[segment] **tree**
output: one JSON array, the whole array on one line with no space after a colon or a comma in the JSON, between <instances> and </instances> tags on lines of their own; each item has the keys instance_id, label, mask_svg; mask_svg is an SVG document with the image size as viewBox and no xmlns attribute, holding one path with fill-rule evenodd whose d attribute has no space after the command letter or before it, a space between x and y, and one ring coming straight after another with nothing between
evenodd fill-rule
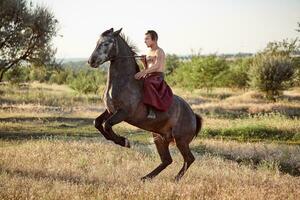
<instances>
[{"instance_id":1,"label":"tree","mask_svg":"<svg viewBox=\"0 0 300 200\"><path fill-rule=\"evenodd\" d=\"M257 88L265 93L267 98L276 101L276 97L278 97L284 89L291 87L293 82L296 70L296 66L292 56L297 50L297 40L288 41L284 40L281 42L270 42L264 50L264 51L257 54L254 59L249 72L250 81L250 85Z\"/></svg>"},{"instance_id":2,"label":"tree","mask_svg":"<svg viewBox=\"0 0 300 200\"><path fill-rule=\"evenodd\" d=\"M56 35L57 29L56 27L58 22L47 8L37 5L33 7L32 3L28 4L25 0L1 0L0 3L0 81L2 81L4 73L10 69L15 67L23 63L33 63L37 65L42 65L53 61L56 51L52 46L51 41Z\"/></svg>"}]
</instances>

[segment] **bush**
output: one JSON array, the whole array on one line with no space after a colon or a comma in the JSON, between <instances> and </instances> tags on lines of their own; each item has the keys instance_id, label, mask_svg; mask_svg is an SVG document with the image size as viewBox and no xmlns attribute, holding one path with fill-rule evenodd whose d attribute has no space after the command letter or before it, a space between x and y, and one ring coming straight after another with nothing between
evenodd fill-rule
<instances>
[{"instance_id":1,"label":"bush","mask_svg":"<svg viewBox=\"0 0 300 200\"><path fill-rule=\"evenodd\" d=\"M238 59L229 64L230 67L227 73L224 77L224 87L230 87L245 88L249 86L249 77L248 72L250 68L250 66L252 62L252 58L242 58Z\"/></svg>"},{"instance_id":2,"label":"bush","mask_svg":"<svg viewBox=\"0 0 300 200\"><path fill-rule=\"evenodd\" d=\"M167 54L166 57L166 67L165 74L168 75L172 74L173 73L175 69L177 69L180 64L180 62L179 57L175 54Z\"/></svg>"},{"instance_id":3,"label":"bush","mask_svg":"<svg viewBox=\"0 0 300 200\"><path fill-rule=\"evenodd\" d=\"M13 84L16 84L24 82L28 82L30 79L29 75L30 71L29 67L25 66L17 66L19 67L12 68L9 70L6 72L8 73L4 74L3 80L4 78L4 80L9 82Z\"/></svg>"},{"instance_id":4,"label":"bush","mask_svg":"<svg viewBox=\"0 0 300 200\"><path fill-rule=\"evenodd\" d=\"M86 94L90 93L97 94L102 85L105 84L106 80L105 72L98 70L79 70L79 71L75 73L67 78L68 85L73 89L80 93Z\"/></svg>"},{"instance_id":5,"label":"bush","mask_svg":"<svg viewBox=\"0 0 300 200\"><path fill-rule=\"evenodd\" d=\"M57 70L59 71L54 71L51 75L49 81L49 83L55 83L61 85L61 84L65 84L67 81L68 76L72 74L72 71L70 70Z\"/></svg>"},{"instance_id":6,"label":"bush","mask_svg":"<svg viewBox=\"0 0 300 200\"><path fill-rule=\"evenodd\" d=\"M277 54L271 54L263 53L257 55L254 60L249 73L250 79L250 85L264 92L265 92L267 98L275 101L278 96L280 95L281 91L290 87L292 82L291 82L295 71L292 60L289 56Z\"/></svg>"},{"instance_id":7,"label":"bush","mask_svg":"<svg viewBox=\"0 0 300 200\"><path fill-rule=\"evenodd\" d=\"M223 85L224 76L229 67L225 59L213 55L211 56L193 56L190 61L184 62L180 62L179 67L177 67L172 75L167 79L170 84L189 89L205 88L210 89L213 87L218 87Z\"/></svg>"},{"instance_id":8,"label":"bush","mask_svg":"<svg viewBox=\"0 0 300 200\"><path fill-rule=\"evenodd\" d=\"M31 81L47 82L49 79L51 75L51 73L46 67L42 66L31 66L31 68L29 76Z\"/></svg>"}]
</instances>

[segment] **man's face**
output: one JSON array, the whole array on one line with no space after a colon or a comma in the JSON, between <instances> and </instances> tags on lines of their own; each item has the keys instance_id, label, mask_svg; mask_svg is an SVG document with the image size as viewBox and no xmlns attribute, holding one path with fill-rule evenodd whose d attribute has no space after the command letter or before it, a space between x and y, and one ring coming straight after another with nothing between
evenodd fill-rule
<instances>
[{"instance_id":1,"label":"man's face","mask_svg":"<svg viewBox=\"0 0 300 200\"><path fill-rule=\"evenodd\" d=\"M150 35L148 34L146 34L145 37L145 45L146 43L147 47L151 47L155 42L156 41L152 40Z\"/></svg>"}]
</instances>

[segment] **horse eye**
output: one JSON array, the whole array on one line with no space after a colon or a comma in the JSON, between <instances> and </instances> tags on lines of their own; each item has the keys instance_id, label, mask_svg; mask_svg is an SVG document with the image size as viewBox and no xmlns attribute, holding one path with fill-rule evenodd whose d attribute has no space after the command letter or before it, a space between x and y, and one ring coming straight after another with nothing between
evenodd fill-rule
<instances>
[{"instance_id":1,"label":"horse eye","mask_svg":"<svg viewBox=\"0 0 300 200\"><path fill-rule=\"evenodd\" d=\"M104 43L104 46L108 46L109 44L108 43Z\"/></svg>"}]
</instances>

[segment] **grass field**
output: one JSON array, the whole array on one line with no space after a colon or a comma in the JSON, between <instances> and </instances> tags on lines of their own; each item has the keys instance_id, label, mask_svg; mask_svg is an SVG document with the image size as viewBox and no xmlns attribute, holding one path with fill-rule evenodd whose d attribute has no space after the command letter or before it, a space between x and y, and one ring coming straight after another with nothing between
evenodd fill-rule
<instances>
[{"instance_id":1,"label":"grass field","mask_svg":"<svg viewBox=\"0 0 300 200\"><path fill-rule=\"evenodd\" d=\"M32 83L20 86L0 85L0 199L168 199L300 199L300 189L300 87L284 92L284 96L275 104L264 100L262 94L254 91L235 90L224 88L208 93L204 90L197 90L192 93L177 88L173 91L187 100L195 112L203 116L204 120L203 130L191 144L196 160L180 183L174 182L174 178L182 165L182 158L175 146L170 146L174 162L157 177L151 181L143 183L139 179L160 163L150 133L124 123L116 125L114 129L118 134L126 136L131 142L133 148L129 149L120 147L104 139L93 126L92 121L104 110L100 95L80 95L66 86Z\"/></svg>"}]
</instances>

